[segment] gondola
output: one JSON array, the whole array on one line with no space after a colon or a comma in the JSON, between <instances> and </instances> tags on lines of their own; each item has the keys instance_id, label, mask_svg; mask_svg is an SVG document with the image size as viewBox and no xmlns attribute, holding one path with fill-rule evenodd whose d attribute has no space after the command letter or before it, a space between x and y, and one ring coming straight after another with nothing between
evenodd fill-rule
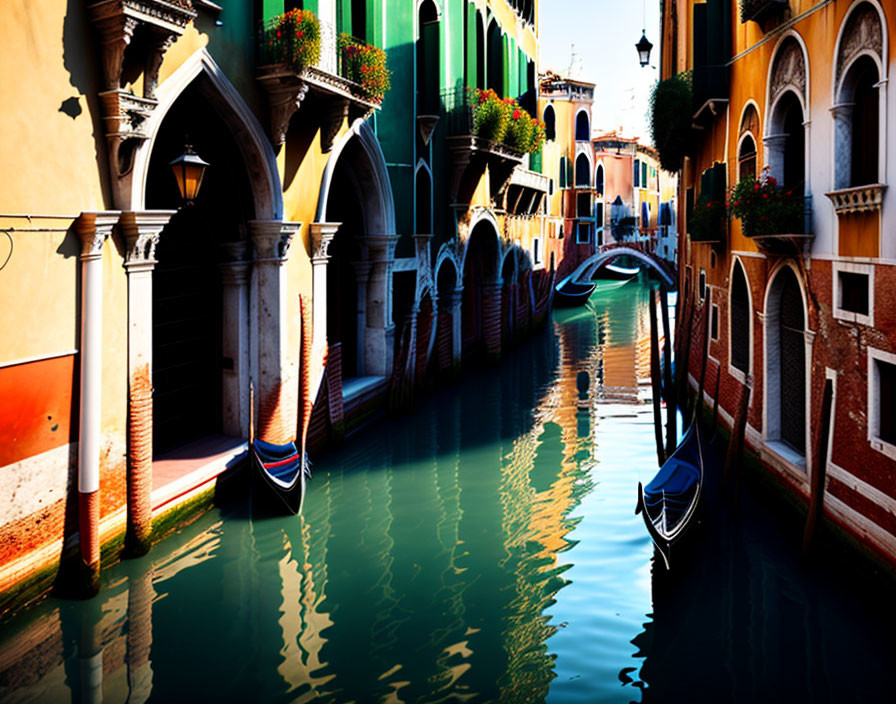
<instances>
[{"instance_id":1,"label":"gondola","mask_svg":"<svg viewBox=\"0 0 896 704\"><path fill-rule=\"evenodd\" d=\"M570 307L584 305L595 290L596 282L590 282L572 281L572 273L555 286L555 306L560 307Z\"/></svg>"},{"instance_id":2,"label":"gondola","mask_svg":"<svg viewBox=\"0 0 896 704\"><path fill-rule=\"evenodd\" d=\"M673 546L681 540L694 520L702 492L704 479L703 441L696 417L679 445L658 471L657 475L644 487L639 481L636 513L642 514L648 531L663 558L666 568L670 569L670 554Z\"/></svg>"},{"instance_id":3,"label":"gondola","mask_svg":"<svg viewBox=\"0 0 896 704\"><path fill-rule=\"evenodd\" d=\"M307 471L307 462L303 460L295 444L291 442L284 445L276 445L256 439L252 442L252 453L256 466L267 484L280 498L293 514L298 514L301 508L304 495Z\"/></svg>"},{"instance_id":4,"label":"gondola","mask_svg":"<svg viewBox=\"0 0 896 704\"><path fill-rule=\"evenodd\" d=\"M606 264L599 268L595 274L596 278L604 280L627 281L639 275L640 267L625 267L613 264Z\"/></svg>"}]
</instances>

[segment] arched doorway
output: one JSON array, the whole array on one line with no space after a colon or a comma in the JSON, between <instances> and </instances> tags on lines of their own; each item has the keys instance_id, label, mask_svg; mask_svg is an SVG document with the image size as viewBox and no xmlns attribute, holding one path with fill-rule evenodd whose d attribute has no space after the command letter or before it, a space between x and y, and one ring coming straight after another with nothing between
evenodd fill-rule
<instances>
[{"instance_id":1,"label":"arched doorway","mask_svg":"<svg viewBox=\"0 0 896 704\"><path fill-rule=\"evenodd\" d=\"M766 340L767 376L766 383L768 422L768 439L783 442L800 455L806 455L806 346L805 339L806 317L800 282L792 268L784 265L774 277L770 285L766 305Z\"/></svg>"},{"instance_id":2,"label":"arched doorway","mask_svg":"<svg viewBox=\"0 0 896 704\"><path fill-rule=\"evenodd\" d=\"M456 322L457 309L454 298L458 280L457 269L452 259L445 257L439 265L436 274L436 284L439 309L437 319L436 346L435 356L438 361L439 372L445 374L452 369L456 355L455 331L460 327Z\"/></svg>"},{"instance_id":3,"label":"arched doorway","mask_svg":"<svg viewBox=\"0 0 896 704\"><path fill-rule=\"evenodd\" d=\"M750 373L751 346L750 303L750 296L747 281L743 267L739 260L734 260L732 271L729 305L730 350L729 359L731 367L745 375Z\"/></svg>"},{"instance_id":4,"label":"arched doorway","mask_svg":"<svg viewBox=\"0 0 896 704\"><path fill-rule=\"evenodd\" d=\"M500 303L494 289L498 276L498 232L489 220L481 220L473 228L467 246L463 271L462 335L463 344L462 349L465 358L484 350L487 346L486 338L495 335L500 338L500 329L490 330L490 324L494 323L500 325L499 320L492 320L500 315Z\"/></svg>"},{"instance_id":5,"label":"arched doorway","mask_svg":"<svg viewBox=\"0 0 896 704\"><path fill-rule=\"evenodd\" d=\"M188 141L209 164L196 204L182 209L163 230L156 251L157 264L153 273L152 376L153 390L153 451L156 455L223 430L222 410L225 405L239 405L239 388L225 390L224 376L231 375L240 361L223 354L224 339L244 336L246 332L223 322L239 318L224 315L233 303L227 303L218 262L223 249L247 252L246 224L255 217L252 187L240 146L222 115L209 98L215 92L208 78L202 73L180 95L165 115L153 144L146 181L145 203L148 209L175 209L181 202L168 162L180 155ZM241 434L238 422L228 432Z\"/></svg>"},{"instance_id":6,"label":"arched doorway","mask_svg":"<svg viewBox=\"0 0 896 704\"><path fill-rule=\"evenodd\" d=\"M805 132L803 124L804 120L802 106L794 93L787 91L776 107L776 121L781 127L781 133L783 137L783 159L782 168L780 172L781 184L788 188L803 188L805 180Z\"/></svg>"}]
</instances>

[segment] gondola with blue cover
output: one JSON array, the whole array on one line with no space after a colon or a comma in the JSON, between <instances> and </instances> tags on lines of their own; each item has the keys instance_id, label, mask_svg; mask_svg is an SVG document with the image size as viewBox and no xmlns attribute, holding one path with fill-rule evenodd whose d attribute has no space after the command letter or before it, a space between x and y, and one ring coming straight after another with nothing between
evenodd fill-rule
<instances>
[{"instance_id":1,"label":"gondola with blue cover","mask_svg":"<svg viewBox=\"0 0 896 704\"><path fill-rule=\"evenodd\" d=\"M282 445L276 445L255 439L252 444L252 452L254 461L266 483L284 502L289 510L294 514L299 514L304 496L307 471L307 464L293 442Z\"/></svg>"},{"instance_id":2,"label":"gondola with blue cover","mask_svg":"<svg viewBox=\"0 0 896 704\"><path fill-rule=\"evenodd\" d=\"M669 569L672 546L678 543L685 535L695 516L702 493L704 475L703 440L698 422L694 419L688 431L672 455L667 459L653 479L644 487L639 481L636 513L642 513L648 531L664 560L665 566Z\"/></svg>"}]
</instances>

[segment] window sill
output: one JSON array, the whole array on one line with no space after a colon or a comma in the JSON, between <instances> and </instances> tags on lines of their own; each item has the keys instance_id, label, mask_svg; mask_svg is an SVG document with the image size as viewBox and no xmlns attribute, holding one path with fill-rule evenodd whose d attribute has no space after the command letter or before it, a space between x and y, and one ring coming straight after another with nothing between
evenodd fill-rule
<instances>
[{"instance_id":1,"label":"window sill","mask_svg":"<svg viewBox=\"0 0 896 704\"><path fill-rule=\"evenodd\" d=\"M895 446L880 438L876 437L872 437L869 441L872 448L878 452L893 460L896 460L896 446Z\"/></svg>"},{"instance_id":2,"label":"window sill","mask_svg":"<svg viewBox=\"0 0 896 704\"><path fill-rule=\"evenodd\" d=\"M880 210L884 191L888 185L879 183L836 190L825 194L833 203L835 212L839 215L874 211Z\"/></svg>"},{"instance_id":3,"label":"window sill","mask_svg":"<svg viewBox=\"0 0 896 704\"><path fill-rule=\"evenodd\" d=\"M805 479L807 472L806 456L801 454L786 443L779 440L767 440L763 446L763 459L770 459L776 464L788 470L801 479Z\"/></svg>"}]
</instances>

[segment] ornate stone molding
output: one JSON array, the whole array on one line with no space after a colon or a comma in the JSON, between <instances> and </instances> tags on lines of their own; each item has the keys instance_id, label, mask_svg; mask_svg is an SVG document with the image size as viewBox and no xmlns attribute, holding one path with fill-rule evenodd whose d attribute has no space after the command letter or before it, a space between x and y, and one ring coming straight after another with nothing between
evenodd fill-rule
<instances>
[{"instance_id":1,"label":"ornate stone molding","mask_svg":"<svg viewBox=\"0 0 896 704\"><path fill-rule=\"evenodd\" d=\"M249 221L251 239L255 253L254 259L256 263L268 263L282 265L287 261L289 248L295 236L300 231L301 223L293 222L269 221Z\"/></svg>"},{"instance_id":2,"label":"ornate stone molding","mask_svg":"<svg viewBox=\"0 0 896 704\"><path fill-rule=\"evenodd\" d=\"M882 204L883 192L887 188L886 184L872 184L870 185L840 189L825 194L833 203L835 211L838 215L875 211L880 209Z\"/></svg>"},{"instance_id":3,"label":"ornate stone molding","mask_svg":"<svg viewBox=\"0 0 896 704\"><path fill-rule=\"evenodd\" d=\"M787 89L791 89L797 92L801 97L805 98L806 80L806 71L803 53L799 43L791 37L785 40L775 57L771 76L770 102L773 106L779 96Z\"/></svg>"},{"instance_id":4,"label":"ornate stone molding","mask_svg":"<svg viewBox=\"0 0 896 704\"><path fill-rule=\"evenodd\" d=\"M81 261L100 259L105 242L110 236L114 227L117 223L121 214L117 211L97 211L95 212L83 212L75 221L75 229L82 243L82 250L80 256Z\"/></svg>"},{"instance_id":5,"label":"ornate stone molding","mask_svg":"<svg viewBox=\"0 0 896 704\"><path fill-rule=\"evenodd\" d=\"M236 241L219 243L219 267L222 278L222 283L226 285L239 286L247 283L250 265L248 249L248 242L240 240Z\"/></svg>"},{"instance_id":6,"label":"ornate stone molding","mask_svg":"<svg viewBox=\"0 0 896 704\"><path fill-rule=\"evenodd\" d=\"M327 261L329 257L328 249L341 223L316 222L310 224L311 243L312 251L312 262L316 264L320 262Z\"/></svg>"},{"instance_id":7,"label":"ornate stone molding","mask_svg":"<svg viewBox=\"0 0 896 704\"><path fill-rule=\"evenodd\" d=\"M879 60L882 55L883 37L879 14L870 4L864 4L855 11L850 16L842 38L837 59L837 85L839 85L845 71L855 58L862 52L870 49Z\"/></svg>"},{"instance_id":8,"label":"ornate stone molding","mask_svg":"<svg viewBox=\"0 0 896 704\"><path fill-rule=\"evenodd\" d=\"M155 251L162 231L176 211L170 210L163 211L127 211L121 214L120 225L127 247L124 265L129 274L139 270L152 270L157 262L155 258Z\"/></svg>"}]
</instances>

